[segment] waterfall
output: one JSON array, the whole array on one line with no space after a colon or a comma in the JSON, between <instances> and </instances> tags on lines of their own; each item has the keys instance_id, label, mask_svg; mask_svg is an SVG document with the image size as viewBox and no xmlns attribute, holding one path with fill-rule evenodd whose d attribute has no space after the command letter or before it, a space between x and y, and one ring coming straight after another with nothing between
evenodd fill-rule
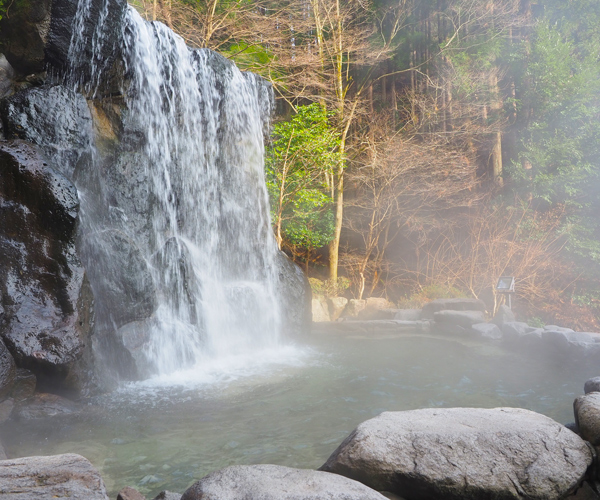
<instances>
[{"instance_id":1,"label":"waterfall","mask_svg":"<svg viewBox=\"0 0 600 500\"><path fill-rule=\"evenodd\" d=\"M281 257L271 231L263 163L264 156L263 135L272 100L270 88L257 75L240 72L234 64L210 50L190 50L182 39L161 23L144 21L135 10L128 6L123 23L123 65L120 145L109 148L93 147L91 167L77 180L81 201L80 252L85 263L96 302L97 328L108 333L131 352L141 376L164 374L201 364L207 360L279 345L284 313L278 290ZM69 56L74 68L81 65L85 17L89 15L89 0L81 0L75 21ZM104 66L93 59L89 68L88 95L97 96ZM92 44L103 44L105 40L99 23L93 33ZM115 102L106 97L99 109L113 113Z\"/></svg>"}]
</instances>

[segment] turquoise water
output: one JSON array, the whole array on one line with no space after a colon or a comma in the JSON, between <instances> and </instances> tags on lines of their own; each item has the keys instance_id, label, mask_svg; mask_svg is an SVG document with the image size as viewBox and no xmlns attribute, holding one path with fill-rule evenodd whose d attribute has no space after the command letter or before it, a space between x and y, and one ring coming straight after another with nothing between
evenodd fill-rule
<instances>
[{"instance_id":1,"label":"turquoise water","mask_svg":"<svg viewBox=\"0 0 600 500\"><path fill-rule=\"evenodd\" d=\"M368 337L315 335L305 338L301 345L266 354L252 363L238 359L207 369L198 376L177 377L128 386L115 393L90 401L80 416L6 424L1 430L8 456L43 455L70 452L80 453L92 461L101 471L112 499L123 486L135 487L151 498L163 489L182 492L197 479L214 470L233 464L272 463L301 468L318 468L358 423L387 410L405 410L428 407L483 407L516 406L538 411L564 423L572 421L572 400L581 393L585 379L597 375L593 367L578 366L542 356L509 351L494 345L419 336L389 334Z\"/></svg>"}]
</instances>

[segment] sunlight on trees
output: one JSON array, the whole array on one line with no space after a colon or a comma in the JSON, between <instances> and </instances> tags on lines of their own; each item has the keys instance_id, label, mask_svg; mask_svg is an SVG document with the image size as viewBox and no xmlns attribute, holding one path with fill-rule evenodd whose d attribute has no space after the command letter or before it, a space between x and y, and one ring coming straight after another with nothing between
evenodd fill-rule
<instances>
[{"instance_id":1,"label":"sunlight on trees","mask_svg":"<svg viewBox=\"0 0 600 500\"><path fill-rule=\"evenodd\" d=\"M500 272L518 276L521 308L551 320L584 297L600 297L600 221L600 30L600 4L592 0L569 2L557 0L347 0L136 0L136 6L148 17L171 24L192 46L213 48L272 82L279 107L267 164L274 230L279 246L322 278L317 257L329 259L328 276L335 283L339 272L353 283L347 293L355 297L381 295L396 300L431 286L456 287L468 295L484 297L495 309L494 280ZM541 290L560 290L559 296Z\"/></svg>"}]
</instances>

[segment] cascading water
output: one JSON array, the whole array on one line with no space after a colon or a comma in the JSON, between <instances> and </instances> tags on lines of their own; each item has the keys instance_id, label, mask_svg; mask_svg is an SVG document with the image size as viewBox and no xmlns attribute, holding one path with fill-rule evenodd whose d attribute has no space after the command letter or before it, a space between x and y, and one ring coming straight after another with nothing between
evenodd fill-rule
<instances>
[{"instance_id":1,"label":"cascading water","mask_svg":"<svg viewBox=\"0 0 600 500\"><path fill-rule=\"evenodd\" d=\"M133 354L144 375L169 373L213 359L277 345L282 328L282 308L278 295L279 254L270 227L263 168L265 116L270 115L271 92L264 82L253 74L239 72L233 63L208 50L190 50L177 35L160 23L147 23L129 6L123 25L124 95L126 105L120 116L122 145L107 161L98 150L93 151L95 173L77 183L82 198L80 247L96 300L99 329L110 330ZM80 67L84 20L89 14L89 1L80 2L69 56L73 67ZM97 85L101 79L102 65L92 62L88 84ZM104 44L104 35L97 27L93 34L93 44ZM141 307L136 297L147 296Z\"/></svg>"}]
</instances>

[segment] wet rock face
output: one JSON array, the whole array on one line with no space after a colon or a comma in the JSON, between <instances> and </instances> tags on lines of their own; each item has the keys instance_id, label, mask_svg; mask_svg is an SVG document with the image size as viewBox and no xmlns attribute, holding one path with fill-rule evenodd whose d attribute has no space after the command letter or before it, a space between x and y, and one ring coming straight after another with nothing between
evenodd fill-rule
<instances>
[{"instance_id":1,"label":"wet rock face","mask_svg":"<svg viewBox=\"0 0 600 500\"><path fill-rule=\"evenodd\" d=\"M308 280L301 269L294 263L281 251L279 254L279 285L277 293L283 298L283 308L284 321L290 330L289 334L296 334L309 331L312 320L311 302L312 292Z\"/></svg>"},{"instance_id":2,"label":"wet rock face","mask_svg":"<svg viewBox=\"0 0 600 500\"><path fill-rule=\"evenodd\" d=\"M52 167L72 180L78 165L89 158L92 140L92 119L85 98L81 95L61 85L45 85L40 87L24 90L0 102L0 114L3 118L5 139L22 139L41 147L45 154L52 162Z\"/></svg>"},{"instance_id":3,"label":"wet rock face","mask_svg":"<svg viewBox=\"0 0 600 500\"><path fill-rule=\"evenodd\" d=\"M156 293L155 288L148 264L137 246L123 233L117 230L106 229L88 236L81 244L81 250L86 256L88 262L93 263L89 268L90 279L94 284L94 296L102 298L102 311L97 312L111 324L120 327L130 322L142 320L150 316L156 307Z\"/></svg>"},{"instance_id":4,"label":"wet rock face","mask_svg":"<svg viewBox=\"0 0 600 500\"><path fill-rule=\"evenodd\" d=\"M76 20L78 0L62 0L52 2L51 18L45 51L46 62L58 73L64 75L76 75L77 82L84 83L92 83L91 91L98 85L109 92L118 91L123 69L121 63L120 39L127 2L123 0L91 0L84 2L89 14L80 22ZM77 61L69 60L69 50L74 29L81 33L84 44ZM98 37L96 27L100 18L105 35ZM103 73L102 82L96 81L100 73ZM95 38L96 46L92 45Z\"/></svg>"},{"instance_id":5,"label":"wet rock face","mask_svg":"<svg viewBox=\"0 0 600 500\"><path fill-rule=\"evenodd\" d=\"M44 71L45 67L45 48L50 26L50 20L51 0L17 0L9 2L8 13L0 21L0 42L4 54L14 69L22 75L27 75Z\"/></svg>"},{"instance_id":6,"label":"wet rock face","mask_svg":"<svg viewBox=\"0 0 600 500\"><path fill-rule=\"evenodd\" d=\"M0 326L0 334L19 366L28 368L37 374L42 374L48 382L78 386L86 378L82 373L75 374L81 367L76 366L86 347L91 323L91 296L83 268L76 253L74 238L79 205L76 189L69 180L51 168L32 146L20 141L10 141L0 144L0 254L4 255L0 263L0 291L4 313Z\"/></svg>"},{"instance_id":7,"label":"wet rock face","mask_svg":"<svg viewBox=\"0 0 600 500\"><path fill-rule=\"evenodd\" d=\"M0 340L0 401L2 401L11 391L14 385L16 374L16 367L13 358L1 339Z\"/></svg>"}]
</instances>

